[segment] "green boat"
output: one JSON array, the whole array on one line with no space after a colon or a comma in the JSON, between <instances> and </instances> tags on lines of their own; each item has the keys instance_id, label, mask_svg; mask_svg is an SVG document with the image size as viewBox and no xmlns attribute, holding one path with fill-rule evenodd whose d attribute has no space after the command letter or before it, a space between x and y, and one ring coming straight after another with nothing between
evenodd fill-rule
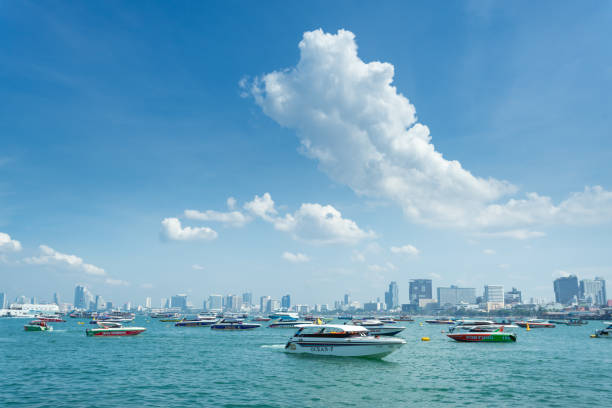
<instances>
[{"instance_id":1,"label":"green boat","mask_svg":"<svg viewBox=\"0 0 612 408\"><path fill-rule=\"evenodd\" d=\"M25 331L52 331L53 327L49 325L48 326L46 322L39 320L35 320L28 322L30 323L24 326Z\"/></svg>"},{"instance_id":2,"label":"green boat","mask_svg":"<svg viewBox=\"0 0 612 408\"><path fill-rule=\"evenodd\" d=\"M503 332L503 326L495 331L491 332L478 332L472 331L464 333L448 334L447 336L457 341L462 342L516 342L517 338L515 333L507 333Z\"/></svg>"}]
</instances>

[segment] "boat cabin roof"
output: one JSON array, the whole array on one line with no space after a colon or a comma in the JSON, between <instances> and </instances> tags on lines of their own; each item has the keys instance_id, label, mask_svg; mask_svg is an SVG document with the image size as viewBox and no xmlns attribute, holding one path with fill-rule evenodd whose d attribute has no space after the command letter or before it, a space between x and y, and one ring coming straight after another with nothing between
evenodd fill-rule
<instances>
[{"instance_id":1,"label":"boat cabin roof","mask_svg":"<svg viewBox=\"0 0 612 408\"><path fill-rule=\"evenodd\" d=\"M295 327L302 329L302 328L317 329L332 329L336 331L353 332L368 332L367 328L361 326L351 325L327 325L305 324L300 324Z\"/></svg>"}]
</instances>

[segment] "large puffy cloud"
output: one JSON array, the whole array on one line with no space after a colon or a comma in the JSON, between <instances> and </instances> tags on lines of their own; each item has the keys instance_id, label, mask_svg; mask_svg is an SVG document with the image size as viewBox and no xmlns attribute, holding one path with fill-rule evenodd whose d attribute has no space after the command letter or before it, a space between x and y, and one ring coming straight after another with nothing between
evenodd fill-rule
<instances>
[{"instance_id":1,"label":"large puffy cloud","mask_svg":"<svg viewBox=\"0 0 612 408\"><path fill-rule=\"evenodd\" d=\"M290 233L294 238L317 244L353 244L365 239L373 238L377 235L372 231L364 231L352 220L344 218L339 210L330 205L323 205L316 203L303 203L299 209L292 214L288 213L283 216L278 215L274 202L268 192L261 197L256 195L252 201L245 204L244 207L255 215L273 224L275 229Z\"/></svg>"},{"instance_id":2,"label":"large puffy cloud","mask_svg":"<svg viewBox=\"0 0 612 408\"><path fill-rule=\"evenodd\" d=\"M252 82L250 92L264 112L281 125L296 130L304 154L318 161L319 167L333 179L349 186L359 194L390 199L398 203L410 220L436 225L485 229L537 223L598 223L612 219L612 194L599 187L586 188L584 192L574 194L556 207L549 198L532 193L523 199L499 203L505 196L516 192L516 187L505 181L474 176L457 161L447 159L434 149L428 127L418 123L414 106L392 84L395 69L391 64L375 61L367 63L359 58L353 33L343 30L330 34L318 30L305 33L299 45L301 56L296 67L267 74Z\"/></svg>"},{"instance_id":3,"label":"large puffy cloud","mask_svg":"<svg viewBox=\"0 0 612 408\"><path fill-rule=\"evenodd\" d=\"M201 240L212 240L216 239L218 235L217 232L210 228L206 227L191 227L187 226L183 228L179 219L175 218L165 218L162 222L162 236L167 239L180 241Z\"/></svg>"},{"instance_id":4,"label":"large puffy cloud","mask_svg":"<svg viewBox=\"0 0 612 408\"><path fill-rule=\"evenodd\" d=\"M0 252L12 252L21 251L22 247L20 242L16 240L11 238L10 235L2 232L0 232Z\"/></svg>"},{"instance_id":5,"label":"large puffy cloud","mask_svg":"<svg viewBox=\"0 0 612 408\"><path fill-rule=\"evenodd\" d=\"M55 265L66 266L80 271L86 274L96 276L105 276L106 274L104 269L91 264L85 263L82 258L75 255L66 254L59 252L48 246L41 244L39 248L41 253L41 255L24 259L25 263L37 265Z\"/></svg>"}]
</instances>

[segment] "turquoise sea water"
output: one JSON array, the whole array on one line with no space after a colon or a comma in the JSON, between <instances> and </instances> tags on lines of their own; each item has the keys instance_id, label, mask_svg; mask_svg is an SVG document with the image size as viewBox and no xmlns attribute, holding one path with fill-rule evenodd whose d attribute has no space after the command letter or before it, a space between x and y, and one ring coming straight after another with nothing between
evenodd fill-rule
<instances>
[{"instance_id":1,"label":"turquoise sea water","mask_svg":"<svg viewBox=\"0 0 612 408\"><path fill-rule=\"evenodd\" d=\"M518 330L518 343L500 344L455 343L440 332L447 327L415 323L401 322L407 328L400 336L408 341L403 348L382 360L288 355L283 352L283 345L293 330L263 328L241 332L219 332L204 328L176 328L171 324L139 316L133 325L147 327L148 331L139 336L118 338L90 338L83 333L89 324L78 324L74 318L65 323L53 323L54 332L24 332L22 319L0 319L0 407L177 407L200 406L251 407L342 407L469 406L546 406L555 407L584 406L610 406L612 395L612 340L588 338L591 332L604 325L599 321L580 327L559 326L553 329ZM431 342L419 341L422 336L430 336Z\"/></svg>"}]
</instances>

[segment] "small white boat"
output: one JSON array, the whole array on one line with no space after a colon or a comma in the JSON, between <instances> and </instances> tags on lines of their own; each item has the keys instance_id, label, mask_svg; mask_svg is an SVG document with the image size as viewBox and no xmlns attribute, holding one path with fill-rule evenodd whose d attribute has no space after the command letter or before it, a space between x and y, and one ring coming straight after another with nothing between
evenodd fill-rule
<instances>
[{"instance_id":1,"label":"small white boat","mask_svg":"<svg viewBox=\"0 0 612 408\"><path fill-rule=\"evenodd\" d=\"M329 356L362 357L381 358L391 353L406 344L405 340L393 337L381 337L371 335L365 327L352 325L302 325L298 330L289 340L285 347L287 353L320 355Z\"/></svg>"},{"instance_id":2,"label":"small white boat","mask_svg":"<svg viewBox=\"0 0 612 408\"><path fill-rule=\"evenodd\" d=\"M368 329L369 332L374 335L393 336L405 330L405 327L397 326L387 326L383 321L375 319L370 319L368 320L353 320L353 324L358 326L362 326Z\"/></svg>"},{"instance_id":3,"label":"small white boat","mask_svg":"<svg viewBox=\"0 0 612 408\"><path fill-rule=\"evenodd\" d=\"M301 325L311 325L314 323L309 321L304 320L288 319L282 318L280 319L272 322L267 326L270 328L295 328Z\"/></svg>"}]
</instances>

